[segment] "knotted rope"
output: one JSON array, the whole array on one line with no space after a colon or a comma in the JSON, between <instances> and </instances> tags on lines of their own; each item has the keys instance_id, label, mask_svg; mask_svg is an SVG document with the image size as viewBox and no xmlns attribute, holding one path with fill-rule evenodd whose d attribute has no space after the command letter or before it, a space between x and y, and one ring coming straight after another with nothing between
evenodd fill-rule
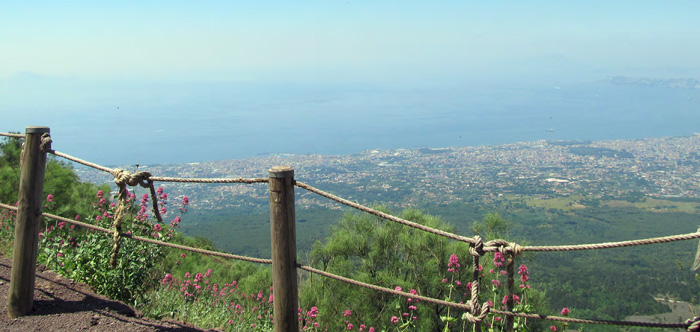
<instances>
[{"instance_id":1,"label":"knotted rope","mask_svg":"<svg viewBox=\"0 0 700 332\"><path fill-rule=\"evenodd\" d=\"M52 141L50 134L51 133L45 133L43 134L42 134L40 146L40 151L44 153L48 153L51 149L51 145Z\"/></svg>"},{"instance_id":2,"label":"knotted rope","mask_svg":"<svg viewBox=\"0 0 700 332\"><path fill-rule=\"evenodd\" d=\"M472 285L470 291L471 297L469 303L471 308L469 313L465 313L464 318L475 324L475 330L481 331L481 322L489 310L487 303L484 303L481 308L481 312L477 312L479 306L478 299L481 273L479 261L481 256L485 254L483 241L479 235L473 237L473 244L470 244L469 252L472 256Z\"/></svg>"},{"instance_id":3,"label":"knotted rope","mask_svg":"<svg viewBox=\"0 0 700 332\"><path fill-rule=\"evenodd\" d=\"M120 247L120 240L122 236L122 222L124 217L128 211L127 198L128 200L128 191L127 186L140 186L145 188L149 188L152 200L153 211L159 223L163 223L158 207L156 192L154 188L153 181L150 179L151 175L149 172L141 172L131 173L122 169L117 169L111 172L114 176L115 182L119 188L118 203L115 213L113 224L114 233L113 234L113 245L112 252L110 256L110 264L114 269L117 265L117 260Z\"/></svg>"}]
</instances>

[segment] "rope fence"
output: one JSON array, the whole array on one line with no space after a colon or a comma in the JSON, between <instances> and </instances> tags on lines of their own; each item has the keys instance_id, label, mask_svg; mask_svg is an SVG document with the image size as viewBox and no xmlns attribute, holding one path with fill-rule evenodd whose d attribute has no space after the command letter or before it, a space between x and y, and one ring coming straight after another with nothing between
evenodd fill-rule
<instances>
[{"instance_id":1,"label":"rope fence","mask_svg":"<svg viewBox=\"0 0 700 332\"><path fill-rule=\"evenodd\" d=\"M264 259L244 256L227 253L208 250L161 241L131 234L132 233L121 233L121 236L135 240L191 252L231 259L263 264L270 264L273 262L269 259ZM50 218L55 220L64 222L95 231L103 232L108 234L112 234L113 230L90 224L47 213L42 213L42 216ZM0 202L0 207L10 210L17 211L17 207L1 203Z\"/></svg>"},{"instance_id":2,"label":"rope fence","mask_svg":"<svg viewBox=\"0 0 700 332\"><path fill-rule=\"evenodd\" d=\"M0 132L0 136L8 137L13 138L25 138L25 135L21 134L8 133Z\"/></svg>"},{"instance_id":3,"label":"rope fence","mask_svg":"<svg viewBox=\"0 0 700 332\"><path fill-rule=\"evenodd\" d=\"M46 129L39 143L40 151L54 155L113 175L120 189L118 210L115 214L114 229L109 229L47 213L39 213L42 216L96 231L113 234L115 246L113 250L113 257L117 255L121 237L186 251L255 263L273 264L273 284L277 283L276 266L282 265L322 276L357 286L394 295L464 310L464 318L478 326L489 313L507 316L507 331L513 331L513 317L556 321L570 323L597 324L659 328L685 328L689 331L700 331L700 318L696 317L685 322L677 324L584 319L513 312L514 276L514 259L525 251L544 252L605 249L655 244L696 239L700 239L700 231L692 233L636 240L590 244L551 246L523 246L501 239L484 242L479 236L467 237L433 228L382 212L337 196L293 179L293 172L292 168L270 169L270 178L193 178L155 177L147 172L138 172L132 173L95 164L50 148L51 140L47 127L38 127ZM290 226L292 238L295 238L294 223L294 196L293 187L297 187L347 206L393 222L458 241L468 243L473 260L473 276L470 300L463 304L441 300L362 282L296 263L296 247L292 245L293 253L286 252L290 264L277 262L280 258L275 249L276 241L272 240L273 250L273 259L264 259L200 249L121 232L121 218L126 214L122 210L126 205L126 186L141 186L150 189L153 200L153 209L158 221L162 223L158 210L153 181L187 183L208 183L239 184L270 183L271 202L271 222L274 226L279 218L286 219L290 216L283 205L272 207L273 203L291 202L292 218ZM506 312L488 307L487 303L479 304L478 293L480 277L478 259L487 252L499 252L507 257L506 270L508 275ZM0 133L0 137L23 138L30 136L29 126L26 135L7 133ZM21 211L18 207L0 203L0 208ZM278 304L275 300L275 325L277 330ZM296 298L296 290L288 294ZM289 322L295 323L295 313ZM288 187L283 186L287 178ZM293 303L294 310L296 314L296 303ZM286 296L281 293L280 299ZM279 314L283 319L288 317Z\"/></svg>"}]
</instances>

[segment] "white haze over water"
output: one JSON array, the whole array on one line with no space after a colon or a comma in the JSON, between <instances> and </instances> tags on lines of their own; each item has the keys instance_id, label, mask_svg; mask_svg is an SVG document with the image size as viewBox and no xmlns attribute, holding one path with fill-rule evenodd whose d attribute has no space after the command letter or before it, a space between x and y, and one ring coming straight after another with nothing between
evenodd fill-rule
<instances>
[{"instance_id":1,"label":"white haze over water","mask_svg":"<svg viewBox=\"0 0 700 332\"><path fill-rule=\"evenodd\" d=\"M359 84L300 84L239 82L235 83L104 84L77 82L70 84L42 79L38 90L35 76L26 75L0 85L6 93L0 101L0 109L11 110L15 116L3 119L1 131L23 131L27 125L47 125L51 128L55 149L106 165L177 163L245 158L268 153L315 154L351 154L370 149L383 149L488 145L539 140L599 140L690 135L700 130L700 89L621 85L613 85L597 80L563 84L451 84L445 88L393 87Z\"/></svg>"}]
</instances>

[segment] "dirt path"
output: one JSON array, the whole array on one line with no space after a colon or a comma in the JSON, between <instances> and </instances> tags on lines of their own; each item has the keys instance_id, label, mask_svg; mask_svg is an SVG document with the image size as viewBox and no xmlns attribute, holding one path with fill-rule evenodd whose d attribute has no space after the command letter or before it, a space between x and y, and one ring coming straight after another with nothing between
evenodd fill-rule
<instances>
[{"instance_id":1,"label":"dirt path","mask_svg":"<svg viewBox=\"0 0 700 332\"><path fill-rule=\"evenodd\" d=\"M110 300L102 296L93 293L90 287L80 283L76 283L42 267L37 268L36 288L34 299L34 310L27 316L16 319L10 319L7 315L7 307L10 281L11 259L0 255L0 306L3 310L0 314L0 331L117 331L121 332L142 331L205 331L183 323L152 320L144 318L130 307L120 302Z\"/></svg>"}]
</instances>

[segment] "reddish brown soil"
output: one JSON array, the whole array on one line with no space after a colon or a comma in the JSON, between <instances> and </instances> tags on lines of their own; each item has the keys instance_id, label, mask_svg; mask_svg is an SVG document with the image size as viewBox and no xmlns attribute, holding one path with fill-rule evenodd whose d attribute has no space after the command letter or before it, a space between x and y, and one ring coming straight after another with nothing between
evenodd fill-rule
<instances>
[{"instance_id":1,"label":"reddish brown soil","mask_svg":"<svg viewBox=\"0 0 700 332\"><path fill-rule=\"evenodd\" d=\"M194 327L188 324L169 321L160 321L147 319L130 307L120 302L114 301L94 293L89 286L73 281L41 267L37 267L36 285L33 310L29 315L15 319L10 319L7 314L7 309L10 281L11 259L0 256L0 306L2 310L0 314L0 331L117 331L121 332L142 331L205 331Z\"/></svg>"}]
</instances>

